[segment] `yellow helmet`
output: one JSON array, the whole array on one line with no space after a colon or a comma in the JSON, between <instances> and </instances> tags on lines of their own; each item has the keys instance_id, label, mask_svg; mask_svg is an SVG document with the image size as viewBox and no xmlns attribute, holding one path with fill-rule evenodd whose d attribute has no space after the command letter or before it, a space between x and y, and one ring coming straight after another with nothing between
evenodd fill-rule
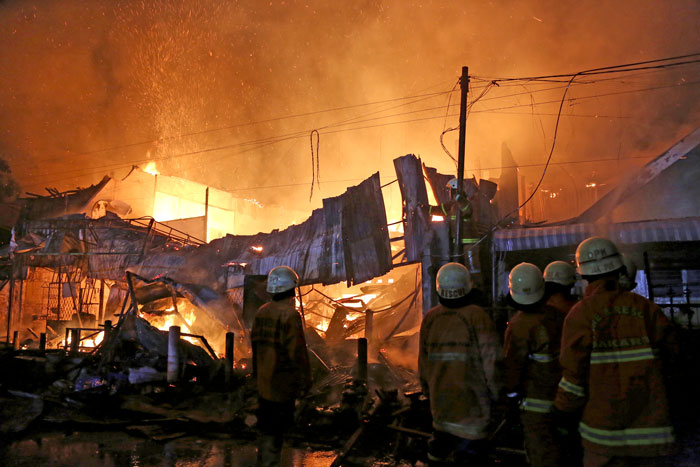
<instances>
[{"instance_id":1,"label":"yellow helmet","mask_svg":"<svg viewBox=\"0 0 700 467\"><path fill-rule=\"evenodd\" d=\"M273 268L268 275L266 288L267 292L273 294L285 292L293 289L299 285L299 278L294 270L287 266L278 266Z\"/></svg>"},{"instance_id":2,"label":"yellow helmet","mask_svg":"<svg viewBox=\"0 0 700 467\"><path fill-rule=\"evenodd\" d=\"M576 281L576 272L574 267L567 262L561 261L554 261L547 265L543 274L545 282L551 282L563 285L564 286L572 286Z\"/></svg>"},{"instance_id":3,"label":"yellow helmet","mask_svg":"<svg viewBox=\"0 0 700 467\"><path fill-rule=\"evenodd\" d=\"M465 296L472 290L472 284L470 274L467 268L461 264L452 262L444 265L439 269L436 279L437 292L438 296L448 299L457 299Z\"/></svg>"},{"instance_id":4,"label":"yellow helmet","mask_svg":"<svg viewBox=\"0 0 700 467\"><path fill-rule=\"evenodd\" d=\"M542 273L538 267L533 264L524 262L519 264L512 269L509 275L509 289L512 299L517 303L523 305L530 305L535 303L542 299L545 293L545 285Z\"/></svg>"},{"instance_id":5,"label":"yellow helmet","mask_svg":"<svg viewBox=\"0 0 700 467\"><path fill-rule=\"evenodd\" d=\"M606 274L620 269L623 265L621 256L615 244L607 238L601 237L590 237L579 244L576 253L576 260L579 274L583 276L594 276Z\"/></svg>"},{"instance_id":6,"label":"yellow helmet","mask_svg":"<svg viewBox=\"0 0 700 467\"><path fill-rule=\"evenodd\" d=\"M636 276L637 268L630 256L621 253L623 265L625 266L625 271L620 274L619 282L621 287L627 290L631 290L635 289L637 285L635 281Z\"/></svg>"}]
</instances>

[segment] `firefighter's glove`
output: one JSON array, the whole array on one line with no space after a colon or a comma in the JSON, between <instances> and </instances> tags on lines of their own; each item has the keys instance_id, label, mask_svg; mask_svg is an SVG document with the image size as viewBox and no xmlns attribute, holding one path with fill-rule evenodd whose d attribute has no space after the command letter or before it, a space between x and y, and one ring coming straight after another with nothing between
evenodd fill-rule
<instances>
[{"instance_id":1,"label":"firefighter's glove","mask_svg":"<svg viewBox=\"0 0 700 467\"><path fill-rule=\"evenodd\" d=\"M564 412L556 408L554 408L551 414L552 416L553 424L558 434L563 437L567 437L577 432L579 420L579 417L577 413Z\"/></svg>"}]
</instances>

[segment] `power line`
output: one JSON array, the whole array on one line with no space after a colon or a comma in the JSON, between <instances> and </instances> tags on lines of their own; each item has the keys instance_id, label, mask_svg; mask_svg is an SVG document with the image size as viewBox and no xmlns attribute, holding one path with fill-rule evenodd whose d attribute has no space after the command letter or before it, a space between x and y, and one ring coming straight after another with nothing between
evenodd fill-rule
<instances>
[{"instance_id":1,"label":"power line","mask_svg":"<svg viewBox=\"0 0 700 467\"><path fill-rule=\"evenodd\" d=\"M80 171L84 173L73 176L49 180L44 183L51 183L85 176L97 173L102 169L114 169L129 166L143 162L171 160L177 158L208 153L223 150L249 146L249 148L232 154L227 154L226 157L234 156L272 144L308 136L308 130L300 131L279 136L205 149L154 158L150 158L134 160L123 163L117 163L94 167L90 169L83 168L59 172L52 172L56 174L66 174ZM323 134L332 134L402 124L445 118L440 115L399 121L324 131ZM616 95L700 84L700 80L684 83L607 93L573 98L572 101L578 101ZM559 102L559 99L533 103L522 104L478 110L472 110L472 113L497 113L518 108L546 105ZM407 112L355 122L362 123L438 109L442 110L444 106ZM448 116L457 116L456 112Z\"/></svg>"},{"instance_id":2,"label":"power line","mask_svg":"<svg viewBox=\"0 0 700 467\"><path fill-rule=\"evenodd\" d=\"M571 85L578 76L610 72L610 73L620 71L621 68L625 68L634 67L638 65L644 65L661 61L666 61L693 56L700 56L700 53L689 55L678 57L641 62L625 65L619 65L588 70L584 70L576 73L571 76L562 96L559 107L555 125L551 149L545 164L540 178L529 197L515 209L496 222L492 228L475 243L470 246L469 250L475 247L496 229L502 221L506 219L512 214L523 208L534 196L543 181L552 158L556 144L560 119L565 99ZM663 68L669 66L673 66L673 64L669 64L650 67L648 68ZM637 66L634 70L644 69Z\"/></svg>"},{"instance_id":3,"label":"power line","mask_svg":"<svg viewBox=\"0 0 700 467\"><path fill-rule=\"evenodd\" d=\"M71 154L71 158L130 148L166 141L216 132L225 130L307 116L349 109L418 98L422 100L447 94L453 91L435 92L401 97L350 105L315 111L278 117L251 122L235 124L211 129L158 138L153 138L133 143ZM569 73L559 75L551 75L523 78L500 78L488 79L480 77L474 77L475 80L492 82L496 81L501 86L513 81L527 81L536 83L549 82L564 82L546 79L548 78L563 77L571 77ZM700 60L693 60L684 62L648 67L622 69L614 72L628 72L638 70L660 69L700 62ZM635 65L652 63L696 56L700 56L700 53L662 59L654 60L632 64L614 66L613 68L629 67ZM23 163L15 163L14 167L61 160L65 155ZM598 72L592 71L588 75L609 73L613 71L604 71ZM505 98L510 96L497 96L486 100ZM592 84L597 81L590 81L582 84ZM364 116L357 116L349 120L354 120ZM531 92L542 92L546 90L537 90ZM380 110L367 115L380 113ZM334 123L325 127L332 127ZM483 87L490 86L486 83ZM308 130L302 132L308 133Z\"/></svg>"},{"instance_id":4,"label":"power line","mask_svg":"<svg viewBox=\"0 0 700 467\"><path fill-rule=\"evenodd\" d=\"M543 89L515 93L502 96L498 96L482 99L485 100L491 100L506 99L510 97L515 97L521 95L560 89L566 86L556 86ZM385 116L380 118L386 118L420 112L445 108L441 106L437 106L413 111ZM617 78L606 78L608 79L597 80L580 83L575 83L573 86L581 85L596 84L603 81L613 81ZM319 129L323 129L347 123L360 117L361 116L357 116L351 119L319 127ZM376 103L392 102L403 99L411 99L414 97L422 97L420 95L403 98L397 98L384 101L377 101ZM74 156L78 157L82 155L88 155L92 153L108 151L110 148L98 150L92 152L75 154ZM282 138L296 134L300 135L307 134L310 130L302 130L295 133L283 135ZM453 92L451 91L440 92L427 94L422 95L433 97L437 95L443 95ZM144 142L141 142L112 148L117 149L145 144ZM236 143L231 145L219 146L219 148L224 149L247 143ZM395 108L405 105L410 105L404 104L388 109L372 112L366 115L371 115ZM650 71L646 73L637 73L630 76L636 76L660 72L658 71ZM45 160L33 161L31 164L46 162L53 159L47 159ZM262 120L261 122L266 122L284 119L284 117L274 119ZM349 108L367 105L371 105L371 103L366 104L359 104L346 107ZM149 160L151 159L141 159L131 162L135 163ZM326 112L327 111L309 112L309 114ZM162 157L153 160L165 160ZM420 99L411 103L413 103L426 99ZM557 100L547 102L559 102ZM178 137L171 137L168 139L173 139ZM361 123L368 120L356 122ZM487 87L488 85L480 87L482 88ZM191 155L190 152L184 155ZM178 157L177 154L171 157ZM449 101L448 103L448 113L449 111ZM300 115L309 115L307 114L297 114ZM259 122L253 122L252 125ZM198 132L199 134L207 132ZM129 162L125 162L124 164L129 164ZM156 140L147 142L151 143ZM201 150L206 152L208 150ZM333 109L327 110L332 111Z\"/></svg>"},{"instance_id":5,"label":"power line","mask_svg":"<svg viewBox=\"0 0 700 467\"><path fill-rule=\"evenodd\" d=\"M481 80L502 82L513 81L540 81L555 78L569 78L579 76L613 73L645 69L662 68L690 63L696 63L700 60L689 61L673 64L661 65L650 67L639 67L643 65L654 63L678 60L694 57L700 57L700 52L690 54L651 60L637 62L626 64L595 68L575 73L536 76L532 77L516 78L481 78Z\"/></svg>"},{"instance_id":6,"label":"power line","mask_svg":"<svg viewBox=\"0 0 700 467\"><path fill-rule=\"evenodd\" d=\"M95 168L93 169L126 167L135 163L151 161L159 161L192 155L196 155L226 149L241 147L279 142L300 137L307 134L309 130L303 130L298 132L256 140L194 151L150 159L143 159L128 161L124 163L117 163ZM678 86L696 83L692 83L675 84L671 86L664 86L631 90L614 93L599 94L594 96L584 96L575 99L580 100L597 97L603 97L609 95L622 94L666 87ZM443 107L434 107L423 109L354 122L357 123L362 123L415 113L425 112L431 110L445 108ZM517 105L476 111L477 113L486 112L492 112L496 110L506 110L521 107L531 107L535 105L544 105L558 101L546 101L538 103L532 103L525 105ZM425 120L435 118L433 117L423 118L397 122L391 122L379 125L350 128L341 131L347 131L370 128L378 126L399 124ZM85 173L83 168L70 171L65 171L60 173L67 173L79 171L85 174L95 173L95 170ZM523 94L524 93L516 93L508 96L504 96L488 99L505 98ZM327 131L323 133L336 133L340 131L336 130L331 132ZM430 95L441 94L445 94L445 91L440 93L433 93ZM326 129L332 127L332 125L326 125ZM76 178L84 175L79 175L71 178ZM532 92L539 92L545 90L538 90ZM399 99L391 99L395 101Z\"/></svg>"},{"instance_id":7,"label":"power line","mask_svg":"<svg viewBox=\"0 0 700 467\"><path fill-rule=\"evenodd\" d=\"M124 149L177 139L183 138L238 128L309 116L346 110L356 108L382 104L405 100L420 98L426 98L438 97L447 93L444 91L408 96L407 96L344 106L302 113L270 118L251 122L234 124L226 126L186 133L172 136L158 137L122 145L103 148L71 154L72 157L77 157ZM66 155L60 155L53 158L45 159L38 162L48 162L61 159ZM28 165L34 165L37 161L25 163ZM17 165L25 165L21 163Z\"/></svg>"}]
</instances>

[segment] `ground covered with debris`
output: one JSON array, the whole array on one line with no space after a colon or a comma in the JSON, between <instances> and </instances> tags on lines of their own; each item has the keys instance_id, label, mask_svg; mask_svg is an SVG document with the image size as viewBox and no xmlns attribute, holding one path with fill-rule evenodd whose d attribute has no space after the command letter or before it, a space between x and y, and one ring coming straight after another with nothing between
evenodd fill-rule
<instances>
[{"instance_id":1,"label":"ground covered with debris","mask_svg":"<svg viewBox=\"0 0 700 467\"><path fill-rule=\"evenodd\" d=\"M95 348L80 352L69 349L0 349L0 462L4 465L253 465L255 449L257 394L249 363L244 357L231 367L230 360L219 358L205 347L178 338L172 355L168 332L157 329L135 313L125 313L106 338ZM287 438L284 465L422 465L432 425L427 400L421 395L414 370L390 362L388 347L376 350L369 361L367 340L341 338L332 346L308 329L314 383L308 395L297 403L294 429ZM669 379L670 397L678 433L679 451L667 465L700 465L700 406L696 396L700 387L697 356L700 343L697 330L681 332L683 351ZM493 438L492 465L525 466L521 429L515 416L505 420ZM394 351L400 351L406 340L395 338ZM176 373L172 373L173 355L177 356Z\"/></svg>"}]
</instances>

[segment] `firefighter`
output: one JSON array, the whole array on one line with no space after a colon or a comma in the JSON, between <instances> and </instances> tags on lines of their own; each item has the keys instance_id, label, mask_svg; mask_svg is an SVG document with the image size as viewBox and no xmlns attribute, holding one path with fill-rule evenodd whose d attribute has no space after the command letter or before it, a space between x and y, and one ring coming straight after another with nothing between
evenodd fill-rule
<instances>
[{"instance_id":1,"label":"firefighter","mask_svg":"<svg viewBox=\"0 0 700 467\"><path fill-rule=\"evenodd\" d=\"M552 414L555 396L561 375L561 369L558 359L562 328L566 312L547 305L547 298L545 292L545 283L542 273L538 267L529 263L521 263L512 269L509 276L509 291L508 302L518 311L510 320L505 333L504 348L506 372L506 387L511 398L520 399L520 417L523 428L525 447L529 464L533 466L549 466L572 465L565 460L564 445L559 438Z\"/></svg>"},{"instance_id":2,"label":"firefighter","mask_svg":"<svg viewBox=\"0 0 700 467\"><path fill-rule=\"evenodd\" d=\"M419 373L423 393L429 399L433 422L433 435L429 443L428 457L431 463L454 462L460 466L470 461L480 466L487 454L488 439L492 432L501 402L502 388L502 352L493 321L482 308L474 304L475 294L468 269L463 264L447 263L439 269L436 281L440 304L430 310L423 319L420 332Z\"/></svg>"},{"instance_id":3,"label":"firefighter","mask_svg":"<svg viewBox=\"0 0 700 467\"><path fill-rule=\"evenodd\" d=\"M579 275L589 282L584 298L572 308L564 323L560 360L563 370L555 401L557 416L564 427L574 425L578 419L577 412L583 410L578 427L582 440L585 466L621 465L655 465L659 458L672 452L674 441L662 368L677 352L672 326L657 305L642 297L620 288L619 276L623 268L622 258L613 242L603 237L590 237L577 247L576 258Z\"/></svg>"},{"instance_id":4,"label":"firefighter","mask_svg":"<svg viewBox=\"0 0 700 467\"><path fill-rule=\"evenodd\" d=\"M442 203L438 206L431 206L429 214L442 216L448 223L449 229L450 245L451 249L458 242L464 245L475 244L478 240L475 222L473 218L473 207L468 194L464 191L458 190L458 178L452 178L446 186L450 194L450 198L447 202ZM465 180L465 186L469 186L472 196L478 192L478 188L473 180ZM460 214L462 227L460 240L456 239L457 233L457 220L458 214Z\"/></svg>"},{"instance_id":5,"label":"firefighter","mask_svg":"<svg viewBox=\"0 0 700 467\"><path fill-rule=\"evenodd\" d=\"M576 302L576 300L571 291L577 279L575 270L573 266L567 262L561 261L554 261L547 265L544 271L545 292L547 305L554 307L564 313L568 312Z\"/></svg>"},{"instance_id":6,"label":"firefighter","mask_svg":"<svg viewBox=\"0 0 700 467\"><path fill-rule=\"evenodd\" d=\"M253 361L258 390L258 447L257 466L280 466L283 435L292 426L295 404L295 400L306 393L310 387L311 382L309 361L301 318L294 305L295 288L299 285L299 279L294 270L286 266L279 266L272 269L268 276L266 289L272 296L272 301L261 306L256 313L252 330Z\"/></svg>"},{"instance_id":7,"label":"firefighter","mask_svg":"<svg viewBox=\"0 0 700 467\"><path fill-rule=\"evenodd\" d=\"M621 254L624 267L624 271L620 272L619 282L620 286L624 289L630 291L634 290L637 286L636 279L637 268L629 255Z\"/></svg>"}]
</instances>

